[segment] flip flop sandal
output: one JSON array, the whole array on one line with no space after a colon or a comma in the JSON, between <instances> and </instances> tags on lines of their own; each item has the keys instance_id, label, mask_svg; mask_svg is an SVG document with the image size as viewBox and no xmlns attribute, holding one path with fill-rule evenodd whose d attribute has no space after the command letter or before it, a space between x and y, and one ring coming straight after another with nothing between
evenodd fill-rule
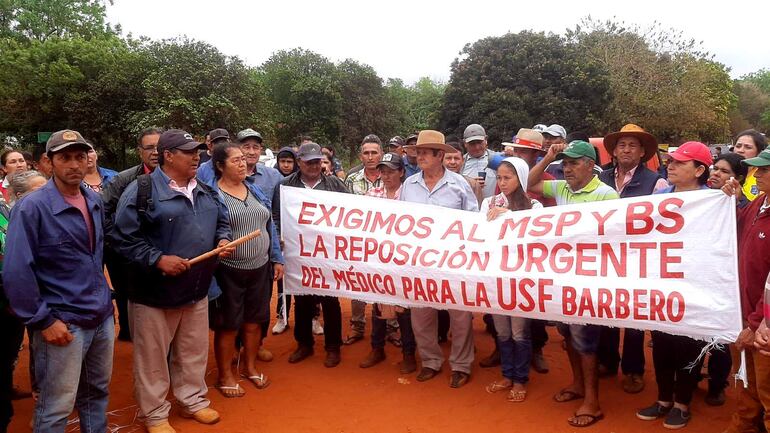
<instances>
[{"instance_id":1,"label":"flip flop sandal","mask_svg":"<svg viewBox=\"0 0 770 433\"><path fill-rule=\"evenodd\" d=\"M364 338L363 334L354 333L346 337L347 338L343 341L343 345L351 345L356 342L363 339Z\"/></svg>"},{"instance_id":2,"label":"flip flop sandal","mask_svg":"<svg viewBox=\"0 0 770 433\"><path fill-rule=\"evenodd\" d=\"M527 394L527 390L514 390L512 389L509 393L507 399L508 402L519 403L524 402L526 398Z\"/></svg>"},{"instance_id":3,"label":"flip flop sandal","mask_svg":"<svg viewBox=\"0 0 770 433\"><path fill-rule=\"evenodd\" d=\"M486 386L485 389L490 394L506 390L511 389L513 385L503 385L496 381Z\"/></svg>"},{"instance_id":4,"label":"flip flop sandal","mask_svg":"<svg viewBox=\"0 0 770 433\"><path fill-rule=\"evenodd\" d=\"M553 396L553 400L560 403L563 403L579 399L584 398L584 396L573 391L566 389L562 389L559 393Z\"/></svg>"},{"instance_id":5,"label":"flip flop sandal","mask_svg":"<svg viewBox=\"0 0 770 433\"><path fill-rule=\"evenodd\" d=\"M229 398L236 398L245 396L245 391L241 388L239 384L237 384L234 386L229 386L218 384L214 386L224 397Z\"/></svg>"},{"instance_id":6,"label":"flip flop sandal","mask_svg":"<svg viewBox=\"0 0 770 433\"><path fill-rule=\"evenodd\" d=\"M268 379L266 375L261 373L261 374L246 377L255 385L256 389L264 389L268 387L271 383L269 379Z\"/></svg>"},{"instance_id":7,"label":"flip flop sandal","mask_svg":"<svg viewBox=\"0 0 770 433\"><path fill-rule=\"evenodd\" d=\"M596 423L604 418L603 412L596 415L590 414L576 414L572 417L567 420L567 421L571 426L580 428L584 427L588 427ZM590 420L586 423L579 423L578 420L582 418L587 418Z\"/></svg>"}]
</instances>

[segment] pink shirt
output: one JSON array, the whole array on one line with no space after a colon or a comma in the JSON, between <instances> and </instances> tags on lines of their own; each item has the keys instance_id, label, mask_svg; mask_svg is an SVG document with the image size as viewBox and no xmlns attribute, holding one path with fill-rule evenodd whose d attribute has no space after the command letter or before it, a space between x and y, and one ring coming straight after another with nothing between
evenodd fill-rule
<instances>
[{"instance_id":1,"label":"pink shirt","mask_svg":"<svg viewBox=\"0 0 770 433\"><path fill-rule=\"evenodd\" d=\"M86 199L80 191L77 195L73 196L62 194L62 196L66 202L80 211L85 221L87 227L87 231L89 235L89 245L92 253L94 249L94 230L92 217L88 209Z\"/></svg>"},{"instance_id":2,"label":"pink shirt","mask_svg":"<svg viewBox=\"0 0 770 433\"><path fill-rule=\"evenodd\" d=\"M615 181L616 187L618 194L622 193L622 192L625 187L631 180L638 166L631 169L633 170L628 171L622 179L619 177L620 171L615 167ZM656 183L653 190L654 193L664 189L669 186L668 182L664 178L659 178Z\"/></svg>"},{"instance_id":3,"label":"pink shirt","mask_svg":"<svg viewBox=\"0 0 770 433\"><path fill-rule=\"evenodd\" d=\"M172 178L169 182L169 187L173 190L181 193L190 200L190 201L194 206L193 191L196 186L197 186L197 182L195 178L191 178L187 185L188 186L179 186Z\"/></svg>"},{"instance_id":4,"label":"pink shirt","mask_svg":"<svg viewBox=\"0 0 770 433\"><path fill-rule=\"evenodd\" d=\"M373 188L367 191L365 195L374 197L383 198L387 198L387 192L384 185L382 186ZM399 200L402 187L400 185L395 194L393 199Z\"/></svg>"}]
</instances>

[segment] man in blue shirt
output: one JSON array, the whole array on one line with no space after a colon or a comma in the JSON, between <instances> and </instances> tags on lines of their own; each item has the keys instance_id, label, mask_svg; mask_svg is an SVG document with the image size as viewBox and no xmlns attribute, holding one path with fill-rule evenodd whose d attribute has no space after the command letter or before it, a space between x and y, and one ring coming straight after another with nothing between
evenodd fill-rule
<instances>
[{"instance_id":1,"label":"man in blue shirt","mask_svg":"<svg viewBox=\"0 0 770 433\"><path fill-rule=\"evenodd\" d=\"M121 197L109 240L118 253L135 264L137 277L142 282L127 293L129 320L134 344L133 357L135 398L139 407L139 418L145 425L149 433L174 433L168 422L171 405L166 399L170 387L182 410L182 415L204 424L219 422L219 413L210 407L205 379L209 348L208 335L208 292L216 263L215 257L192 266L188 260L227 244L232 238L225 206L213 191L198 184L195 178L201 144L195 141L190 134L176 128L162 133L158 141L159 167L149 175L152 197L143 207L140 202L139 182L146 180L142 176L129 185Z\"/></svg>"},{"instance_id":2,"label":"man in blue shirt","mask_svg":"<svg viewBox=\"0 0 770 433\"><path fill-rule=\"evenodd\" d=\"M69 414L78 406L81 432L100 433L107 430L107 411L114 339L113 309L108 285L102 270L103 232L102 228L103 210L100 196L82 186L87 164L87 151L93 149L77 131L64 130L52 134L45 147L53 168L53 177L45 186L20 200L13 210L8 230L3 275L4 287L12 309L32 331L33 363L40 394L36 404L33 428L35 432L64 432Z\"/></svg>"},{"instance_id":3,"label":"man in blue shirt","mask_svg":"<svg viewBox=\"0 0 770 433\"><path fill-rule=\"evenodd\" d=\"M258 186L269 199L273 197L275 188L284 178L277 169L263 165L258 163L263 149L261 135L252 129L245 129L237 133L237 140L247 160L247 181ZM210 161L201 164L197 173L197 178L208 185L213 185L215 181L214 171Z\"/></svg>"},{"instance_id":4,"label":"man in blue shirt","mask_svg":"<svg viewBox=\"0 0 770 433\"><path fill-rule=\"evenodd\" d=\"M456 151L450 146L446 145L444 135L437 131L424 130L419 133L414 149L418 163L422 171L406 179L401 191L400 200L476 212L478 208L477 200L470 186L461 175L443 168L444 153ZM442 350L439 345L437 331L438 320L436 308L412 308L412 326L423 367L417 377L417 381L425 381L434 377L440 372L444 359ZM469 379L474 356L472 321L472 313L468 311L449 310L452 345L449 361L452 371L450 386L456 388L463 386Z\"/></svg>"}]
</instances>

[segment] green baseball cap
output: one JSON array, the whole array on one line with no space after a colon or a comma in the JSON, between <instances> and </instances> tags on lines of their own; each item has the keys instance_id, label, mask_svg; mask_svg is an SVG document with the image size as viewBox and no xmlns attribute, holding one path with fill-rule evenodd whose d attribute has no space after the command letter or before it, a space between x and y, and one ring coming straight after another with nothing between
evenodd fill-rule
<instances>
[{"instance_id":1,"label":"green baseball cap","mask_svg":"<svg viewBox=\"0 0 770 433\"><path fill-rule=\"evenodd\" d=\"M575 158L588 157L595 161L596 161L596 152L594 148L590 143L580 140L576 140L571 142L570 142L568 146L560 153L556 155L556 159L560 160L566 157L571 158Z\"/></svg>"},{"instance_id":2,"label":"green baseball cap","mask_svg":"<svg viewBox=\"0 0 770 433\"><path fill-rule=\"evenodd\" d=\"M757 155L756 157L747 159L742 161L743 164L751 166L760 167L770 166L770 149L766 149Z\"/></svg>"}]
</instances>

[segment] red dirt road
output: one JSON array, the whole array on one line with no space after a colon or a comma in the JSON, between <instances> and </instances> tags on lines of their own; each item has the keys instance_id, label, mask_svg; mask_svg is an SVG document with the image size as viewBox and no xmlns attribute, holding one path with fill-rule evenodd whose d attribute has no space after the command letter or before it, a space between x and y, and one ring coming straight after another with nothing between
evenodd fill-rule
<instances>
[{"instance_id":1,"label":"red dirt road","mask_svg":"<svg viewBox=\"0 0 770 433\"><path fill-rule=\"evenodd\" d=\"M316 354L299 364L288 365L287 357L295 347L291 329L281 335L268 337L265 345L276 356L272 362L260 364L273 383L266 390L258 390L245 379L240 383L247 393L243 398L226 399L212 387L208 395L223 418L216 426L204 426L180 417L175 407L170 421L179 433L218 432L235 433L258 432L497 432L501 431L532 432L664 432L662 421L646 422L635 418L635 410L653 402L657 396L649 348L647 352L646 389L638 395L624 394L620 384L621 378L600 380L600 398L605 419L592 427L580 429L569 426L566 420L578 406L579 402L555 403L551 396L571 380L566 354L561 349L561 338L554 328L549 328L550 339L544 351L552 370L544 375L532 372L526 402L518 404L505 402L506 393L488 394L484 386L500 377L500 368L484 369L477 367L478 360L492 352L492 338L486 334L480 316L474 319L477 354L471 381L461 389L449 389L449 368L447 363L439 376L425 383L415 382L416 374L401 376L398 372L401 351L388 343L386 361L370 369L362 369L357 366L369 351L369 338L343 348L341 365L330 370L323 366L323 337L316 337ZM121 433L145 431L135 419L131 368L131 344L117 341L111 389L110 421ZM728 402L721 408L712 408L703 402L706 382L702 381L693 401L693 417L685 432L720 432L724 430L735 407L735 388L728 388ZM9 431L15 433L26 433L32 410L32 400L15 401L16 414ZM28 353L25 349L16 372L16 383L25 389L29 388L27 371ZM216 379L213 349L210 354L207 381L211 387ZM350 301L343 299L343 323L348 324ZM67 431L80 431L74 423Z\"/></svg>"}]
</instances>

